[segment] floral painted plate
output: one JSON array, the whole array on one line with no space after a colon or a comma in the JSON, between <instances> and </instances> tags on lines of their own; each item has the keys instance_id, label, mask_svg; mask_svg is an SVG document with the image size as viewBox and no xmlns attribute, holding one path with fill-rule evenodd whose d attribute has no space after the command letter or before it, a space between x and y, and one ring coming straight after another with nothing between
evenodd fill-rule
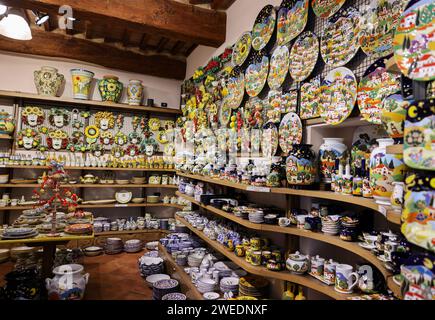
<instances>
[{"instance_id":1,"label":"floral painted plate","mask_svg":"<svg viewBox=\"0 0 435 320\"><path fill-rule=\"evenodd\" d=\"M399 26L398 26L393 40L394 56L397 64L402 73L413 80L424 81L429 81L435 79L434 62L435 64L435 3L431 0L422 0L413 5L405 11L402 15Z\"/></svg>"},{"instance_id":2,"label":"floral painted plate","mask_svg":"<svg viewBox=\"0 0 435 320\"><path fill-rule=\"evenodd\" d=\"M246 91L249 96L253 97L258 95L263 89L266 82L268 73L269 65L269 59L267 56L263 56L260 63L253 63L248 66L245 73L245 85Z\"/></svg>"},{"instance_id":3,"label":"floral painted plate","mask_svg":"<svg viewBox=\"0 0 435 320\"><path fill-rule=\"evenodd\" d=\"M274 51L271 58L270 63L270 68L268 78L268 84L271 89L276 89L280 87L283 83L286 77L287 73L289 69L289 56L290 56L288 48L285 46L278 46Z\"/></svg>"},{"instance_id":4,"label":"floral painted plate","mask_svg":"<svg viewBox=\"0 0 435 320\"><path fill-rule=\"evenodd\" d=\"M276 126L273 122L267 122L263 128L262 134L261 147L263 155L263 157L270 157L275 155L278 147L278 130Z\"/></svg>"},{"instance_id":5,"label":"floral painted plate","mask_svg":"<svg viewBox=\"0 0 435 320\"><path fill-rule=\"evenodd\" d=\"M228 124L230 120L231 116L231 109L226 101L224 101L221 106L220 110L219 119L221 126L226 127Z\"/></svg>"},{"instance_id":6,"label":"floral painted plate","mask_svg":"<svg viewBox=\"0 0 435 320\"><path fill-rule=\"evenodd\" d=\"M346 0L311 0L311 5L315 15L321 18L328 18L330 17L338 11L342 6Z\"/></svg>"},{"instance_id":7,"label":"floral painted plate","mask_svg":"<svg viewBox=\"0 0 435 320\"><path fill-rule=\"evenodd\" d=\"M361 114L366 121L375 124L381 124L382 102L384 98L400 90L400 76L387 72L385 67L385 63L388 57L379 59L368 68L358 86L357 101Z\"/></svg>"},{"instance_id":8,"label":"floral painted plate","mask_svg":"<svg viewBox=\"0 0 435 320\"><path fill-rule=\"evenodd\" d=\"M281 119L282 96L282 91L280 90L271 90L268 92L267 101L268 103L266 109L265 118L267 122L270 121L275 123L279 123Z\"/></svg>"},{"instance_id":9,"label":"floral painted plate","mask_svg":"<svg viewBox=\"0 0 435 320\"><path fill-rule=\"evenodd\" d=\"M278 12L277 42L278 45L282 45L286 44L298 36L304 29L306 25L308 18L308 9L309 5L308 0L284 0L282 3Z\"/></svg>"},{"instance_id":10,"label":"floral painted plate","mask_svg":"<svg viewBox=\"0 0 435 320\"><path fill-rule=\"evenodd\" d=\"M245 86L245 78L243 73L241 73L236 77L230 77L226 83L226 87L228 91L228 95L225 98L226 103L230 109L237 109L240 105L243 99Z\"/></svg>"},{"instance_id":11,"label":"floral painted plate","mask_svg":"<svg viewBox=\"0 0 435 320\"><path fill-rule=\"evenodd\" d=\"M318 39L316 35L310 31L306 31L299 36L295 42L291 50L290 57L291 64L289 70L291 76L295 81L300 82L306 79L313 71L317 61L318 57L319 48L319 44Z\"/></svg>"},{"instance_id":12,"label":"floral painted plate","mask_svg":"<svg viewBox=\"0 0 435 320\"><path fill-rule=\"evenodd\" d=\"M252 37L251 32L244 32L234 45L233 48L232 58L232 62L234 66L241 66L246 60L249 55L251 49L252 43Z\"/></svg>"},{"instance_id":13,"label":"floral painted plate","mask_svg":"<svg viewBox=\"0 0 435 320\"><path fill-rule=\"evenodd\" d=\"M256 19L253 27L252 34L252 48L257 51L263 49L270 41L274 31L276 22L276 11L273 5L267 5L261 10Z\"/></svg>"},{"instance_id":14,"label":"floral painted plate","mask_svg":"<svg viewBox=\"0 0 435 320\"><path fill-rule=\"evenodd\" d=\"M365 54L374 58L378 58L386 56L393 53L393 46L392 45L394 33L399 23L399 19L407 4L408 0L372 0L370 4L361 8L362 22L360 41L361 48Z\"/></svg>"},{"instance_id":15,"label":"floral painted plate","mask_svg":"<svg viewBox=\"0 0 435 320\"><path fill-rule=\"evenodd\" d=\"M324 79L320 88L320 115L326 123L336 125L344 121L351 113L355 104L357 91L357 83L354 75L351 70L344 67L340 67L330 71Z\"/></svg>"},{"instance_id":16,"label":"floral painted plate","mask_svg":"<svg viewBox=\"0 0 435 320\"><path fill-rule=\"evenodd\" d=\"M306 119L315 118L320 116L319 112L320 94L320 86L321 84L320 77L316 77L305 83L301 87L301 100L300 115L301 119Z\"/></svg>"},{"instance_id":17,"label":"floral painted plate","mask_svg":"<svg viewBox=\"0 0 435 320\"><path fill-rule=\"evenodd\" d=\"M343 66L350 61L359 49L360 19L360 13L353 6L346 9L342 9L331 17L328 21L321 37L320 49L322 57L325 63L333 67Z\"/></svg>"},{"instance_id":18,"label":"floral painted plate","mask_svg":"<svg viewBox=\"0 0 435 320\"><path fill-rule=\"evenodd\" d=\"M299 117L296 113L287 113L283 118L280 124L279 129L279 144L283 152L283 153L287 154L290 150L291 151L294 144L300 144L302 140L302 125L301 121Z\"/></svg>"},{"instance_id":19,"label":"floral painted plate","mask_svg":"<svg viewBox=\"0 0 435 320\"><path fill-rule=\"evenodd\" d=\"M282 94L281 99L281 113L297 112L297 91L295 90L289 90L291 91Z\"/></svg>"},{"instance_id":20,"label":"floral painted plate","mask_svg":"<svg viewBox=\"0 0 435 320\"><path fill-rule=\"evenodd\" d=\"M264 101L257 97L251 97L245 104L244 109L243 107L242 117L244 121L245 125L245 127L260 127L260 129L263 125L263 124Z\"/></svg>"}]
</instances>

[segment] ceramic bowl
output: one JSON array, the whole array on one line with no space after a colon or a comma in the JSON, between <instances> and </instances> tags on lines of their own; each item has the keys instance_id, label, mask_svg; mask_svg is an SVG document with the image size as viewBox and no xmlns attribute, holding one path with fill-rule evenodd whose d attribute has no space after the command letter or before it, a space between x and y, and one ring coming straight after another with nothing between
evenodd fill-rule
<instances>
[{"instance_id":1,"label":"ceramic bowl","mask_svg":"<svg viewBox=\"0 0 435 320\"><path fill-rule=\"evenodd\" d=\"M146 198L133 198L131 201L134 203L139 204L139 203L143 203L145 199Z\"/></svg>"},{"instance_id":2,"label":"ceramic bowl","mask_svg":"<svg viewBox=\"0 0 435 320\"><path fill-rule=\"evenodd\" d=\"M95 246L91 246L84 249L84 254L87 256L97 256L103 253L103 248L101 247Z\"/></svg>"},{"instance_id":3,"label":"ceramic bowl","mask_svg":"<svg viewBox=\"0 0 435 320\"><path fill-rule=\"evenodd\" d=\"M160 198L161 197L157 196L151 195L152 196L147 196L147 198L146 198L148 203L158 203Z\"/></svg>"},{"instance_id":4,"label":"ceramic bowl","mask_svg":"<svg viewBox=\"0 0 435 320\"><path fill-rule=\"evenodd\" d=\"M125 185L125 184L129 184L129 180L127 179L117 179L114 181L118 184Z\"/></svg>"},{"instance_id":5,"label":"ceramic bowl","mask_svg":"<svg viewBox=\"0 0 435 320\"><path fill-rule=\"evenodd\" d=\"M9 180L9 174L1 174L0 177L0 183L3 184L7 183Z\"/></svg>"}]
</instances>

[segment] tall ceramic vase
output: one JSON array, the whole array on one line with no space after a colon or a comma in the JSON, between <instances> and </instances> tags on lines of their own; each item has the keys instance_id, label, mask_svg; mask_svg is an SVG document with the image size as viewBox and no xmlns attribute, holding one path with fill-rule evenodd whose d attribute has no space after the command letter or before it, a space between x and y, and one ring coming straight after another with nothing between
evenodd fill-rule
<instances>
[{"instance_id":1,"label":"tall ceramic vase","mask_svg":"<svg viewBox=\"0 0 435 320\"><path fill-rule=\"evenodd\" d=\"M336 159L342 160L346 160L347 154L347 146L343 143L344 139L342 138L323 138L324 142L320 147L319 150L320 174L323 182L327 183L331 183L331 178L334 170L335 164Z\"/></svg>"},{"instance_id":2,"label":"tall ceramic vase","mask_svg":"<svg viewBox=\"0 0 435 320\"><path fill-rule=\"evenodd\" d=\"M120 99L122 94L123 86L123 84L119 81L117 76L107 75L102 79L98 81L98 86L102 101L108 101L117 103Z\"/></svg>"},{"instance_id":3,"label":"tall ceramic vase","mask_svg":"<svg viewBox=\"0 0 435 320\"><path fill-rule=\"evenodd\" d=\"M316 166L315 159L316 161L315 153L311 149L311 145L305 144L298 145L294 145L287 158L286 163L286 172L287 180L288 184L293 185L310 185L314 183L316 178Z\"/></svg>"},{"instance_id":4,"label":"tall ceramic vase","mask_svg":"<svg viewBox=\"0 0 435 320\"><path fill-rule=\"evenodd\" d=\"M93 72L82 69L71 69L72 80L73 88L73 98L75 99L88 100L90 96L91 86L92 81L94 76Z\"/></svg>"},{"instance_id":5,"label":"tall ceramic vase","mask_svg":"<svg viewBox=\"0 0 435 320\"><path fill-rule=\"evenodd\" d=\"M64 80L64 76L56 71L59 71L55 68L47 66L43 66L40 70L34 70L34 81L37 91L39 95L50 96L57 96L59 90Z\"/></svg>"},{"instance_id":6,"label":"tall ceramic vase","mask_svg":"<svg viewBox=\"0 0 435 320\"><path fill-rule=\"evenodd\" d=\"M137 106L141 104L143 96L144 90L144 88L141 81L139 80L131 80L130 79L128 87L127 85L128 104L131 105L135 105Z\"/></svg>"},{"instance_id":7,"label":"tall ceramic vase","mask_svg":"<svg viewBox=\"0 0 435 320\"><path fill-rule=\"evenodd\" d=\"M383 108L382 109L381 120L384 128L390 137L394 139L398 143L403 140L404 130L404 123L410 102L406 100L399 94L394 94L389 96L384 99L382 104Z\"/></svg>"},{"instance_id":8,"label":"tall ceramic vase","mask_svg":"<svg viewBox=\"0 0 435 320\"><path fill-rule=\"evenodd\" d=\"M373 196L378 204L391 205L390 199L393 189L393 182L400 182L404 180L404 176L406 169L406 167L403 161L403 154L387 154L386 150L387 146L394 144L394 140L390 138L384 139L377 139L379 146L374 149L373 150L370 157L370 181L373 191Z\"/></svg>"}]
</instances>

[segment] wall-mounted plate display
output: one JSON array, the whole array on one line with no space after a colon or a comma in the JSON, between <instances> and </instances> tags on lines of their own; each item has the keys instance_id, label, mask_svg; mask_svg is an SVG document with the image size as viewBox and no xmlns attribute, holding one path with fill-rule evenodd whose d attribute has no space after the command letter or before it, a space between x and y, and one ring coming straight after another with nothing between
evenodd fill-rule
<instances>
[{"instance_id":1,"label":"wall-mounted plate display","mask_svg":"<svg viewBox=\"0 0 435 320\"><path fill-rule=\"evenodd\" d=\"M319 112L320 94L320 86L321 84L320 77L316 77L305 83L301 86L301 98L300 115L301 119L306 119L315 118L320 116Z\"/></svg>"},{"instance_id":2,"label":"wall-mounted plate display","mask_svg":"<svg viewBox=\"0 0 435 320\"><path fill-rule=\"evenodd\" d=\"M291 62L289 70L291 76L295 81L300 82L306 79L312 72L316 64L318 58L319 48L319 44L318 39L316 35L310 31L306 31L299 36L296 40L291 50L290 55L290 60Z\"/></svg>"},{"instance_id":3,"label":"wall-mounted plate display","mask_svg":"<svg viewBox=\"0 0 435 320\"><path fill-rule=\"evenodd\" d=\"M233 47L232 58L232 62L234 66L241 66L246 60L251 50L252 42L252 37L251 32L244 32L234 45Z\"/></svg>"},{"instance_id":4,"label":"wall-mounted plate display","mask_svg":"<svg viewBox=\"0 0 435 320\"><path fill-rule=\"evenodd\" d=\"M285 80L287 73L289 69L289 58L290 54L288 48L285 46L278 46L274 51L271 58L270 63L270 68L268 78L268 84L271 89L277 89L282 85Z\"/></svg>"},{"instance_id":5,"label":"wall-mounted plate display","mask_svg":"<svg viewBox=\"0 0 435 320\"><path fill-rule=\"evenodd\" d=\"M334 67L343 66L353 58L359 48L360 24L361 15L358 10L353 7L350 7L346 9L342 9L331 17L326 24L321 37L320 48L322 58L327 65Z\"/></svg>"},{"instance_id":6,"label":"wall-mounted plate display","mask_svg":"<svg viewBox=\"0 0 435 320\"><path fill-rule=\"evenodd\" d=\"M297 112L297 95L298 94L296 90L289 90L291 91L282 94L281 99L281 113Z\"/></svg>"},{"instance_id":7,"label":"wall-mounted plate display","mask_svg":"<svg viewBox=\"0 0 435 320\"><path fill-rule=\"evenodd\" d=\"M265 112L266 110L265 116L266 122L269 121L276 123L279 123L281 119L282 97L282 91L280 90L271 90L268 92L267 101L267 105L265 108Z\"/></svg>"},{"instance_id":8,"label":"wall-mounted plate display","mask_svg":"<svg viewBox=\"0 0 435 320\"><path fill-rule=\"evenodd\" d=\"M288 113L282 118L279 128L279 144L284 154L286 154L292 150L294 144L300 144L302 140L302 125L301 121L299 117L296 113Z\"/></svg>"},{"instance_id":9,"label":"wall-mounted plate display","mask_svg":"<svg viewBox=\"0 0 435 320\"><path fill-rule=\"evenodd\" d=\"M336 125L344 121L351 113L356 102L357 88L357 83L353 72L343 66L332 70L329 72L323 81L320 90L320 100L319 111L322 118L328 124Z\"/></svg>"},{"instance_id":10,"label":"wall-mounted plate display","mask_svg":"<svg viewBox=\"0 0 435 320\"><path fill-rule=\"evenodd\" d=\"M233 109L237 109L240 105L243 99L244 94L245 90L245 78L243 73L241 73L237 76L229 78L227 82L226 83L226 87L228 91L228 93L226 97L225 98L225 102L229 108Z\"/></svg>"},{"instance_id":11,"label":"wall-mounted plate display","mask_svg":"<svg viewBox=\"0 0 435 320\"><path fill-rule=\"evenodd\" d=\"M221 106L219 116L219 121L221 125L221 126L226 127L230 121L231 113L232 110L226 102L227 101L224 101Z\"/></svg>"},{"instance_id":12,"label":"wall-mounted plate display","mask_svg":"<svg viewBox=\"0 0 435 320\"><path fill-rule=\"evenodd\" d=\"M249 96L253 97L258 95L263 89L267 79L269 67L269 59L267 56L263 56L260 62L254 62L247 67L245 74L245 85L246 91Z\"/></svg>"},{"instance_id":13,"label":"wall-mounted plate display","mask_svg":"<svg viewBox=\"0 0 435 320\"><path fill-rule=\"evenodd\" d=\"M264 125L262 133L261 147L262 151L263 157L269 157L274 156L277 150L278 146L278 130L276 126L273 122L269 122Z\"/></svg>"},{"instance_id":14,"label":"wall-mounted plate display","mask_svg":"<svg viewBox=\"0 0 435 320\"><path fill-rule=\"evenodd\" d=\"M316 15L317 16L321 18L329 18L339 10L345 2L347 0L311 0L311 5L313 10Z\"/></svg>"},{"instance_id":15,"label":"wall-mounted plate display","mask_svg":"<svg viewBox=\"0 0 435 320\"><path fill-rule=\"evenodd\" d=\"M308 9L309 5L308 0L284 0L281 5L278 14L277 41L278 45L282 45L286 44L298 36L304 29L306 25L308 18Z\"/></svg>"},{"instance_id":16,"label":"wall-mounted plate display","mask_svg":"<svg viewBox=\"0 0 435 320\"><path fill-rule=\"evenodd\" d=\"M261 50L261 49L265 48L270 41L274 32L276 23L276 12L275 8L271 5L267 5L261 10L256 19L253 27L252 34L252 48L257 51Z\"/></svg>"}]
</instances>

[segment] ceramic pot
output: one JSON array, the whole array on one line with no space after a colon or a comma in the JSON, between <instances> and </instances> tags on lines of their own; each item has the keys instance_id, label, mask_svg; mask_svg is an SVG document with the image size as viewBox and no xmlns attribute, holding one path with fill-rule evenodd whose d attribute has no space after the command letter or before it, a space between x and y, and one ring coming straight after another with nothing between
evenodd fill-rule
<instances>
[{"instance_id":1,"label":"ceramic pot","mask_svg":"<svg viewBox=\"0 0 435 320\"><path fill-rule=\"evenodd\" d=\"M10 135L14 132L15 126L13 118L9 113L3 110L0 113L0 133L2 134L6 134Z\"/></svg>"},{"instance_id":2,"label":"ceramic pot","mask_svg":"<svg viewBox=\"0 0 435 320\"><path fill-rule=\"evenodd\" d=\"M119 78L115 76L110 75L106 75L102 79L98 81L98 86L102 101L108 101L118 103L122 95L123 85L120 81L118 81Z\"/></svg>"},{"instance_id":3,"label":"ceramic pot","mask_svg":"<svg viewBox=\"0 0 435 320\"><path fill-rule=\"evenodd\" d=\"M389 96L384 99L382 105L383 107L381 116L381 120L384 128L390 137L391 138L398 142L403 139L404 131L404 122L406 118L407 110L409 105L409 101L404 100L400 94L394 94Z\"/></svg>"},{"instance_id":4,"label":"ceramic pot","mask_svg":"<svg viewBox=\"0 0 435 320\"><path fill-rule=\"evenodd\" d=\"M393 182L399 182L404 180L404 176L406 169L406 167L403 161L403 154L386 154L386 147L394 144L394 140L390 138L386 139L377 139L379 146L372 151L370 158L370 181L373 191L373 196L377 203L388 205L390 205L390 199L393 189Z\"/></svg>"},{"instance_id":5,"label":"ceramic pot","mask_svg":"<svg viewBox=\"0 0 435 320\"><path fill-rule=\"evenodd\" d=\"M91 86L92 81L94 76L93 72L82 69L71 69L72 80L73 88L73 98L75 99L88 100L90 96Z\"/></svg>"},{"instance_id":6,"label":"ceramic pot","mask_svg":"<svg viewBox=\"0 0 435 320\"><path fill-rule=\"evenodd\" d=\"M89 273L83 274L83 266L78 264L68 264L66 265L62 265L53 269L53 272L55 275L53 279L46 278L46 286L50 300L80 300L84 297L85 288L89 278Z\"/></svg>"},{"instance_id":7,"label":"ceramic pot","mask_svg":"<svg viewBox=\"0 0 435 320\"><path fill-rule=\"evenodd\" d=\"M309 259L307 256L300 254L298 251L293 254L292 255L291 253L286 261L286 265L287 269L293 273L298 274L303 274L308 271L309 267Z\"/></svg>"},{"instance_id":8,"label":"ceramic pot","mask_svg":"<svg viewBox=\"0 0 435 320\"><path fill-rule=\"evenodd\" d=\"M311 149L312 145L304 144L294 145L292 150L290 151L286 161L286 170L287 182L292 185L309 185L314 183L316 178L316 166L315 162L316 158L315 153Z\"/></svg>"},{"instance_id":9,"label":"ceramic pot","mask_svg":"<svg viewBox=\"0 0 435 320\"><path fill-rule=\"evenodd\" d=\"M46 66L42 66L40 70L34 70L34 81L37 91L39 95L50 96L57 96L59 90L64 80L64 75L58 73L56 68Z\"/></svg>"},{"instance_id":10,"label":"ceramic pot","mask_svg":"<svg viewBox=\"0 0 435 320\"><path fill-rule=\"evenodd\" d=\"M320 175L322 179L325 183L331 183L331 178L335 167L335 163L336 159L345 160L347 156L346 152L348 148L343 144L344 138L323 138L324 142L319 148L320 170Z\"/></svg>"},{"instance_id":11,"label":"ceramic pot","mask_svg":"<svg viewBox=\"0 0 435 320\"><path fill-rule=\"evenodd\" d=\"M131 105L140 105L142 101L144 90L144 88L141 81L139 80L130 80L128 85L127 88L128 104Z\"/></svg>"}]
</instances>

